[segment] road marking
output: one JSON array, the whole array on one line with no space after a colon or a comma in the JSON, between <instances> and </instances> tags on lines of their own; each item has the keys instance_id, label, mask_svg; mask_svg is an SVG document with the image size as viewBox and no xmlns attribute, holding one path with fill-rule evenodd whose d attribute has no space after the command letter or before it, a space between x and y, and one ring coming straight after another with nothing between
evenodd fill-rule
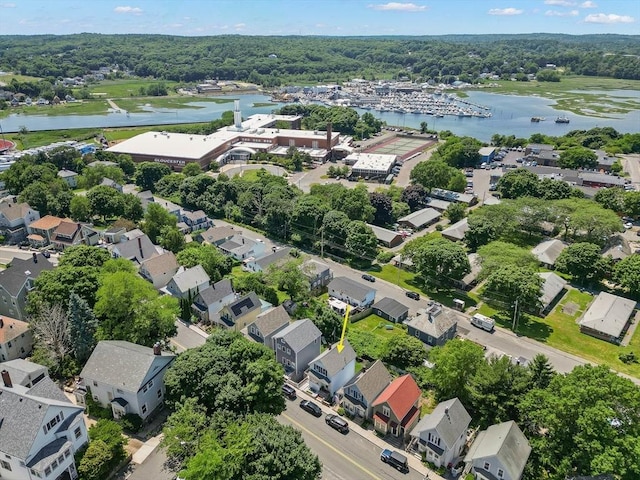
<instances>
[{"instance_id":1,"label":"road marking","mask_svg":"<svg viewBox=\"0 0 640 480\"><path fill-rule=\"evenodd\" d=\"M384 480L377 476L367 469L333 446L312 432L294 419L283 413L281 413L282 416L302 430L303 430L307 433L342 457L367 474L372 478L376 480Z\"/></svg>"},{"instance_id":2,"label":"road marking","mask_svg":"<svg viewBox=\"0 0 640 480\"><path fill-rule=\"evenodd\" d=\"M169 340L171 341L169 342L173 343L184 350L188 350L189 349L182 345L174 339L173 338Z\"/></svg>"}]
</instances>

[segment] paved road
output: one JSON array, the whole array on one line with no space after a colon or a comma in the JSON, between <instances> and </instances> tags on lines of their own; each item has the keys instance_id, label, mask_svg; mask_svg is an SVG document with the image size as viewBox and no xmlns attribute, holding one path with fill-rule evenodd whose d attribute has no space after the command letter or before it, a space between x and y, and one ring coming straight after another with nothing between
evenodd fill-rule
<instances>
[{"instance_id":1,"label":"paved road","mask_svg":"<svg viewBox=\"0 0 640 480\"><path fill-rule=\"evenodd\" d=\"M300 430L306 443L313 452L317 454L323 465L323 480L391 480L395 479L412 480L423 480L423 476L417 472L411 471L407 474L402 474L390 466L381 462L379 456L381 450L367 439L352 431L344 435L326 425L323 417L317 418L300 409L298 405L301 399L293 401L287 400L287 410L278 417L279 421Z\"/></svg>"},{"instance_id":2,"label":"paved road","mask_svg":"<svg viewBox=\"0 0 640 480\"><path fill-rule=\"evenodd\" d=\"M8 265L14 258L19 258L24 260L31 259L34 253L40 251L32 250L24 250L17 247L9 246L0 246L0 264ZM53 253L49 261L54 265L58 265L59 256L57 253Z\"/></svg>"},{"instance_id":3,"label":"paved road","mask_svg":"<svg viewBox=\"0 0 640 480\"><path fill-rule=\"evenodd\" d=\"M156 448L145 460L142 464L135 466L137 465L130 464L129 468L116 477L115 480L172 480L176 478L176 473L169 470L165 469L164 465L167 459L164 449L160 448Z\"/></svg>"},{"instance_id":4,"label":"paved road","mask_svg":"<svg viewBox=\"0 0 640 480\"><path fill-rule=\"evenodd\" d=\"M636 187L636 189L640 189L640 155L622 155L622 164L625 172L629 172L631 181Z\"/></svg>"},{"instance_id":5,"label":"paved road","mask_svg":"<svg viewBox=\"0 0 640 480\"><path fill-rule=\"evenodd\" d=\"M177 352L179 353L191 348L197 347L205 343L205 339L203 336L188 328L182 321L176 320L175 324L177 328L177 334L171 339L171 343L175 345Z\"/></svg>"}]
</instances>

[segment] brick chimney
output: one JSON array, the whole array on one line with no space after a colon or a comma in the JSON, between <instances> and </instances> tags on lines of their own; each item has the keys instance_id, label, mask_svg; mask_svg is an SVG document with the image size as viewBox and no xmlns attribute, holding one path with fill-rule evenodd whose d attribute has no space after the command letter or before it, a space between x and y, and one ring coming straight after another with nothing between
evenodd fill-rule
<instances>
[{"instance_id":1,"label":"brick chimney","mask_svg":"<svg viewBox=\"0 0 640 480\"><path fill-rule=\"evenodd\" d=\"M2 370L1 374L4 385L7 388L12 388L12 383L9 372L6 370Z\"/></svg>"},{"instance_id":2,"label":"brick chimney","mask_svg":"<svg viewBox=\"0 0 640 480\"><path fill-rule=\"evenodd\" d=\"M326 128L327 128L326 132L327 132L326 138L327 142L327 150L331 150L332 144L331 146L332 132L332 124L333 123L329 122Z\"/></svg>"},{"instance_id":3,"label":"brick chimney","mask_svg":"<svg viewBox=\"0 0 640 480\"><path fill-rule=\"evenodd\" d=\"M160 343L156 342L153 346L153 351L154 355L161 355L162 351L161 352L161 347Z\"/></svg>"},{"instance_id":4,"label":"brick chimney","mask_svg":"<svg viewBox=\"0 0 640 480\"><path fill-rule=\"evenodd\" d=\"M144 257L143 251L141 243L141 237L137 237L137 241L139 250L139 253L142 260Z\"/></svg>"}]
</instances>

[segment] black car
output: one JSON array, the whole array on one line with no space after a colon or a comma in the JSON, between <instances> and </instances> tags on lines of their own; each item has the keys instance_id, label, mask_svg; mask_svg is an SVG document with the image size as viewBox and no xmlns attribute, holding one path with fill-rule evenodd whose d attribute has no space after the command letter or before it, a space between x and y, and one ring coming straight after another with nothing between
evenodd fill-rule
<instances>
[{"instance_id":1,"label":"black car","mask_svg":"<svg viewBox=\"0 0 640 480\"><path fill-rule=\"evenodd\" d=\"M325 417L326 424L344 434L349 433L349 427L347 421L337 415L330 414Z\"/></svg>"},{"instance_id":2,"label":"black car","mask_svg":"<svg viewBox=\"0 0 640 480\"><path fill-rule=\"evenodd\" d=\"M362 277L365 280L371 282L375 282L375 277L369 274L363 274Z\"/></svg>"},{"instance_id":3,"label":"black car","mask_svg":"<svg viewBox=\"0 0 640 480\"><path fill-rule=\"evenodd\" d=\"M283 384L282 388L282 392L284 396L292 400L296 399L297 397L296 392L294 388L287 384Z\"/></svg>"},{"instance_id":4,"label":"black car","mask_svg":"<svg viewBox=\"0 0 640 480\"><path fill-rule=\"evenodd\" d=\"M411 291L406 291L405 294L408 297L415 300L420 300L420 296L418 293Z\"/></svg>"},{"instance_id":5,"label":"black car","mask_svg":"<svg viewBox=\"0 0 640 480\"><path fill-rule=\"evenodd\" d=\"M316 417L320 417L322 415L322 411L320 407L316 404L308 400L302 400L300 403L300 408L301 408L309 413L310 413Z\"/></svg>"}]
</instances>

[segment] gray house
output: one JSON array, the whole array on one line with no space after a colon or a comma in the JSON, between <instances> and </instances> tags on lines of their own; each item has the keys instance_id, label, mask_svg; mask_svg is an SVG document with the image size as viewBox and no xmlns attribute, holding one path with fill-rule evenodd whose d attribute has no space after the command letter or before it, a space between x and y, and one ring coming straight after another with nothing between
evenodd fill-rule
<instances>
[{"instance_id":1,"label":"gray house","mask_svg":"<svg viewBox=\"0 0 640 480\"><path fill-rule=\"evenodd\" d=\"M138 235L139 231L133 230L126 233L124 238L129 239L109 246L113 258L125 258L139 264L155 256L160 255L164 251L161 247L154 245L146 234Z\"/></svg>"},{"instance_id":2,"label":"gray house","mask_svg":"<svg viewBox=\"0 0 640 480\"><path fill-rule=\"evenodd\" d=\"M309 280L310 288L311 291L316 291L321 289L329 284L333 278L333 273L328 265L318 261L311 259L302 263L300 267Z\"/></svg>"},{"instance_id":3,"label":"gray house","mask_svg":"<svg viewBox=\"0 0 640 480\"><path fill-rule=\"evenodd\" d=\"M204 269L200 264L186 270L184 267L180 267L177 272L167 284L166 289L170 294L179 299L187 299L205 289L209 286L210 279Z\"/></svg>"},{"instance_id":4,"label":"gray house","mask_svg":"<svg viewBox=\"0 0 640 480\"><path fill-rule=\"evenodd\" d=\"M266 346L273 350L275 348L273 340L273 336L279 332L291 323L291 318L282 305L280 305L258 315L255 321L247 325L247 333L253 340Z\"/></svg>"},{"instance_id":5,"label":"gray house","mask_svg":"<svg viewBox=\"0 0 640 480\"><path fill-rule=\"evenodd\" d=\"M41 254L33 253L32 258L25 260L15 257L11 262L9 268L0 272L0 315L11 317L20 320L26 320L26 304L27 295L34 287L34 282L43 270L51 270L55 267Z\"/></svg>"},{"instance_id":6,"label":"gray house","mask_svg":"<svg viewBox=\"0 0 640 480\"><path fill-rule=\"evenodd\" d=\"M558 296L564 289L568 282L553 272L541 272L537 274L542 278L543 283L539 299L541 306L541 313L545 313L549 311Z\"/></svg>"},{"instance_id":7,"label":"gray house","mask_svg":"<svg viewBox=\"0 0 640 480\"><path fill-rule=\"evenodd\" d=\"M372 305L375 299L376 290L361 283L346 277L335 277L328 285L328 292L330 297L334 297L344 302L356 307L366 307Z\"/></svg>"},{"instance_id":8,"label":"gray house","mask_svg":"<svg viewBox=\"0 0 640 480\"><path fill-rule=\"evenodd\" d=\"M429 207L422 209L414 212L408 215L398 219L398 223L403 226L418 230L424 228L437 221L441 217L441 213L434 209Z\"/></svg>"},{"instance_id":9,"label":"gray house","mask_svg":"<svg viewBox=\"0 0 640 480\"><path fill-rule=\"evenodd\" d=\"M415 317L410 320L405 322L408 328L408 334L417 337L423 342L430 346L442 346L449 340L456 336L458 317L454 310L444 308L441 304L433 302L425 309L419 309Z\"/></svg>"},{"instance_id":10,"label":"gray house","mask_svg":"<svg viewBox=\"0 0 640 480\"><path fill-rule=\"evenodd\" d=\"M560 254L568 245L557 239L552 239L550 240L545 240L534 247L531 252L544 267L552 268Z\"/></svg>"},{"instance_id":11,"label":"gray house","mask_svg":"<svg viewBox=\"0 0 640 480\"><path fill-rule=\"evenodd\" d=\"M1 363L1 369L5 370L9 373L12 383L28 388L30 388L48 376L48 368L36 363L22 359L15 359Z\"/></svg>"},{"instance_id":12,"label":"gray house","mask_svg":"<svg viewBox=\"0 0 640 480\"><path fill-rule=\"evenodd\" d=\"M481 431L475 439L464 460L466 464L465 471L473 474L476 480L520 480L531 451L531 448L527 439L514 421L509 421L499 424L490 426L487 430Z\"/></svg>"},{"instance_id":13,"label":"gray house","mask_svg":"<svg viewBox=\"0 0 640 480\"><path fill-rule=\"evenodd\" d=\"M251 257L244 260L243 265L243 269L252 272L266 272L271 265L280 265L294 258L290 255L291 249L290 247L285 247L276 250L266 255L258 257Z\"/></svg>"},{"instance_id":14,"label":"gray house","mask_svg":"<svg viewBox=\"0 0 640 480\"><path fill-rule=\"evenodd\" d=\"M401 323L405 321L408 316L409 308L400 302L389 297L384 297L372 306L373 313L389 321L396 323Z\"/></svg>"},{"instance_id":15,"label":"gray house","mask_svg":"<svg viewBox=\"0 0 640 480\"><path fill-rule=\"evenodd\" d=\"M234 227L222 226L217 227L210 227L205 231L196 235L195 240L205 244L209 244L218 246L229 240L235 235L241 235L242 231L234 229Z\"/></svg>"},{"instance_id":16,"label":"gray house","mask_svg":"<svg viewBox=\"0 0 640 480\"><path fill-rule=\"evenodd\" d=\"M192 307L193 313L199 318L201 322L208 324L213 323L224 306L232 303L237 299L230 279L222 279L197 293L193 300Z\"/></svg>"},{"instance_id":17,"label":"gray house","mask_svg":"<svg viewBox=\"0 0 640 480\"><path fill-rule=\"evenodd\" d=\"M331 346L310 362L308 376L310 389L315 392L327 392L330 398L351 379L355 375L356 353L345 338L342 350L338 348L337 345Z\"/></svg>"},{"instance_id":18,"label":"gray house","mask_svg":"<svg viewBox=\"0 0 640 480\"><path fill-rule=\"evenodd\" d=\"M273 336L275 347L277 362L283 365L286 373L293 381L298 382L302 379L305 371L308 367L310 362L320 354L321 342L321 332L310 319L304 319L292 323Z\"/></svg>"},{"instance_id":19,"label":"gray house","mask_svg":"<svg viewBox=\"0 0 640 480\"><path fill-rule=\"evenodd\" d=\"M387 369L381 361L378 360L367 369L363 368L357 375L347 382L343 388L343 392L342 407L348 412L356 416L370 419L372 416L372 409L371 404L391 382L392 378Z\"/></svg>"},{"instance_id":20,"label":"gray house","mask_svg":"<svg viewBox=\"0 0 640 480\"><path fill-rule=\"evenodd\" d=\"M601 292L595 299L579 321L580 331L588 335L616 344L620 344L630 326L632 316L635 314L636 302L632 300L605 292Z\"/></svg>"},{"instance_id":21,"label":"gray house","mask_svg":"<svg viewBox=\"0 0 640 480\"><path fill-rule=\"evenodd\" d=\"M459 221L450 225L441 232L442 236L443 237L452 241L463 241L466 233L469 229L468 220L467 216Z\"/></svg>"},{"instance_id":22,"label":"gray house","mask_svg":"<svg viewBox=\"0 0 640 480\"><path fill-rule=\"evenodd\" d=\"M456 463L455 460L461 456L466 443L467 431L472 419L458 398L455 398L439 403L432 413L423 417L411 432L411 437L416 444L419 452L424 453L427 461L433 463L438 467Z\"/></svg>"}]
</instances>

